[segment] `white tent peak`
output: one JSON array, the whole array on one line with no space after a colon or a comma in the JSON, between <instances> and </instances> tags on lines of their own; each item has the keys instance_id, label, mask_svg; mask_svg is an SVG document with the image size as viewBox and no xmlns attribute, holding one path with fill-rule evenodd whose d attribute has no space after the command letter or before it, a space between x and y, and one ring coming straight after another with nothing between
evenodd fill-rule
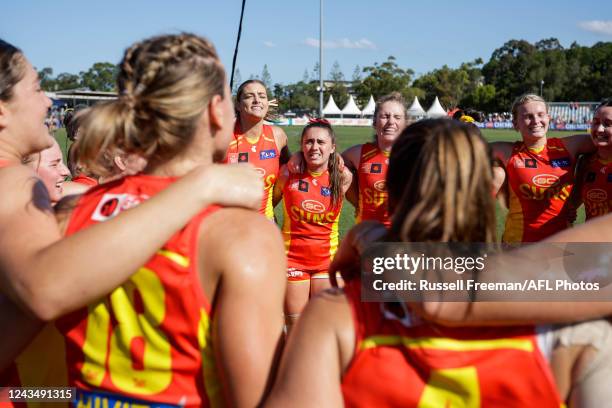
<instances>
[{"instance_id":1,"label":"white tent peak","mask_svg":"<svg viewBox=\"0 0 612 408\"><path fill-rule=\"evenodd\" d=\"M446 116L447 114L446 110L443 108L439 101L438 97L436 95L436 98L427 112L427 116L431 118L438 117Z\"/></svg>"},{"instance_id":2,"label":"white tent peak","mask_svg":"<svg viewBox=\"0 0 612 408\"><path fill-rule=\"evenodd\" d=\"M323 115L339 115L342 113L341 111L336 104L334 100L332 95L331 94L326 105L323 110Z\"/></svg>"},{"instance_id":3,"label":"white tent peak","mask_svg":"<svg viewBox=\"0 0 612 408\"><path fill-rule=\"evenodd\" d=\"M369 100L367 104L361 113L365 116L366 115L373 115L375 110L375 102L373 96L371 95Z\"/></svg>"},{"instance_id":4,"label":"white tent peak","mask_svg":"<svg viewBox=\"0 0 612 408\"><path fill-rule=\"evenodd\" d=\"M408 116L417 117L425 116L425 111L422 107L419 101L417 96L415 96L413 102L407 111Z\"/></svg>"},{"instance_id":5,"label":"white tent peak","mask_svg":"<svg viewBox=\"0 0 612 408\"><path fill-rule=\"evenodd\" d=\"M361 115L361 111L356 104L354 99L352 95L350 95L348 101L346 105L342 110L341 113L344 115Z\"/></svg>"}]
</instances>

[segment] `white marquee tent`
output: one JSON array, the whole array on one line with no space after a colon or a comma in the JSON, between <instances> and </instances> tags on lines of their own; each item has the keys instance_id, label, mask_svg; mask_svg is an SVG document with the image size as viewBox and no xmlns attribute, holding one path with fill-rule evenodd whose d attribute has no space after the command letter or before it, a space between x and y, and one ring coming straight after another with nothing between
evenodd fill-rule
<instances>
[{"instance_id":1,"label":"white marquee tent","mask_svg":"<svg viewBox=\"0 0 612 408\"><path fill-rule=\"evenodd\" d=\"M427 117L432 118L442 117L447 115L447 113L440 103L438 97L436 97L433 103L427 112Z\"/></svg>"},{"instance_id":2,"label":"white marquee tent","mask_svg":"<svg viewBox=\"0 0 612 408\"><path fill-rule=\"evenodd\" d=\"M413 102L407 111L407 113L408 117L412 118L419 119L425 116L426 114L425 110L422 107L418 99L419 98L415 96Z\"/></svg>"},{"instance_id":3,"label":"white marquee tent","mask_svg":"<svg viewBox=\"0 0 612 408\"><path fill-rule=\"evenodd\" d=\"M357 116L361 115L361 111L356 104L354 99L352 95L350 95L349 99L346 105L342 110L341 113L343 116L346 115L357 115Z\"/></svg>"},{"instance_id":4,"label":"white marquee tent","mask_svg":"<svg viewBox=\"0 0 612 408\"><path fill-rule=\"evenodd\" d=\"M334 100L332 95L330 95L329 99L322 112L324 116L331 115L341 115L342 111L339 109Z\"/></svg>"},{"instance_id":5,"label":"white marquee tent","mask_svg":"<svg viewBox=\"0 0 612 408\"><path fill-rule=\"evenodd\" d=\"M369 100L367 104L364 108L361 113L364 116L371 116L374 114L375 108L375 102L373 96L371 95Z\"/></svg>"}]
</instances>

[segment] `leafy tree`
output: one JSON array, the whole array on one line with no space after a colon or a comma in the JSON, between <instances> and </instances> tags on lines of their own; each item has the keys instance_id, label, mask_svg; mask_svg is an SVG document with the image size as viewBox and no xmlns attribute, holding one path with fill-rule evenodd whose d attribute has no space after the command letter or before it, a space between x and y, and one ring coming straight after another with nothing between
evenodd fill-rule
<instances>
[{"instance_id":1,"label":"leafy tree","mask_svg":"<svg viewBox=\"0 0 612 408\"><path fill-rule=\"evenodd\" d=\"M311 76L311 81L319 81L319 77L320 77L319 73L320 71L320 67L318 62L316 62L313 68Z\"/></svg>"},{"instance_id":2,"label":"leafy tree","mask_svg":"<svg viewBox=\"0 0 612 408\"><path fill-rule=\"evenodd\" d=\"M329 76L329 79L334 82L337 83L344 80L344 74L343 74L339 64L336 60L332 66Z\"/></svg>"},{"instance_id":3,"label":"leafy tree","mask_svg":"<svg viewBox=\"0 0 612 408\"><path fill-rule=\"evenodd\" d=\"M272 86L272 79L267 64L264 64L261 75L261 80L265 85L268 90L270 90Z\"/></svg>"},{"instance_id":4,"label":"leafy tree","mask_svg":"<svg viewBox=\"0 0 612 408\"><path fill-rule=\"evenodd\" d=\"M66 73L60 73L55 80L54 89L58 91L63 90L77 89L77 88L81 87L81 78L77 75Z\"/></svg>"},{"instance_id":5,"label":"leafy tree","mask_svg":"<svg viewBox=\"0 0 612 408\"><path fill-rule=\"evenodd\" d=\"M367 100L371 94L376 99L393 91L404 92L408 88L411 82L414 71L410 69L402 69L397 65L395 57L389 56L387 60L381 64L376 63L372 66L364 67L363 72L367 75L359 85L354 89L361 100Z\"/></svg>"},{"instance_id":6,"label":"leafy tree","mask_svg":"<svg viewBox=\"0 0 612 408\"><path fill-rule=\"evenodd\" d=\"M356 65L353 71L352 78L352 80L354 84L354 86L361 81L361 71L362 71L359 65Z\"/></svg>"},{"instance_id":7,"label":"leafy tree","mask_svg":"<svg viewBox=\"0 0 612 408\"><path fill-rule=\"evenodd\" d=\"M108 92L116 90L116 80L118 71L118 67L116 65L106 62L99 62L94 64L88 71L80 73L82 86L88 88L93 91L104 91Z\"/></svg>"},{"instance_id":8,"label":"leafy tree","mask_svg":"<svg viewBox=\"0 0 612 408\"><path fill-rule=\"evenodd\" d=\"M305 69L302 80L302 82L307 83L310 81L309 74L308 75L308 71L309 70Z\"/></svg>"},{"instance_id":9,"label":"leafy tree","mask_svg":"<svg viewBox=\"0 0 612 408\"><path fill-rule=\"evenodd\" d=\"M40 80L41 88L46 91L55 91L55 80L53 77L53 69L49 67L46 67L41 70L37 72Z\"/></svg>"}]
</instances>

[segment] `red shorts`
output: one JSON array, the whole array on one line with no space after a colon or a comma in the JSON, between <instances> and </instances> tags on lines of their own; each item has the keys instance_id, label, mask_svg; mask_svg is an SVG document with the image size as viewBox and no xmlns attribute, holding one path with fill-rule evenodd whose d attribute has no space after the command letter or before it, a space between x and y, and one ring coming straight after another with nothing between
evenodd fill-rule
<instances>
[{"instance_id":1,"label":"red shorts","mask_svg":"<svg viewBox=\"0 0 612 408\"><path fill-rule=\"evenodd\" d=\"M297 283L298 282L308 282L312 279L329 279L329 275L327 270L305 270L298 268L289 267L287 270L287 278L289 282Z\"/></svg>"}]
</instances>

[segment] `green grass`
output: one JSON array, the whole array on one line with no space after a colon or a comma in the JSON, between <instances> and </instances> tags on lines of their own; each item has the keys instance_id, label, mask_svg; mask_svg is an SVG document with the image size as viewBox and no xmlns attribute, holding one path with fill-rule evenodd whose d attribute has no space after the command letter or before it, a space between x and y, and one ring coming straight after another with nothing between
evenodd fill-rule
<instances>
[{"instance_id":1,"label":"green grass","mask_svg":"<svg viewBox=\"0 0 612 408\"><path fill-rule=\"evenodd\" d=\"M343 151L353 145L365 143L373 138L373 129L368 127L341 127L339 126L334 128L337 138L338 151ZM515 141L521 139L517 131L511 130L482 129L482 133L488 141ZM340 236L343 237L347 230L351 228L354 224L354 207L349 203L345 201L340 219ZM298 151L300 147L299 140L302 128L301 126L289 126L283 128L288 136L289 151L294 152ZM506 211L498 206L497 209L497 225L498 237L503 233ZM64 153L64 157L68 145L65 130L61 129L54 133ZM570 132L550 131L549 137L564 137L570 135ZM278 222L282 224L282 208L279 204L275 210ZM577 223L584 222L584 210L582 206L578 212Z\"/></svg>"}]
</instances>

